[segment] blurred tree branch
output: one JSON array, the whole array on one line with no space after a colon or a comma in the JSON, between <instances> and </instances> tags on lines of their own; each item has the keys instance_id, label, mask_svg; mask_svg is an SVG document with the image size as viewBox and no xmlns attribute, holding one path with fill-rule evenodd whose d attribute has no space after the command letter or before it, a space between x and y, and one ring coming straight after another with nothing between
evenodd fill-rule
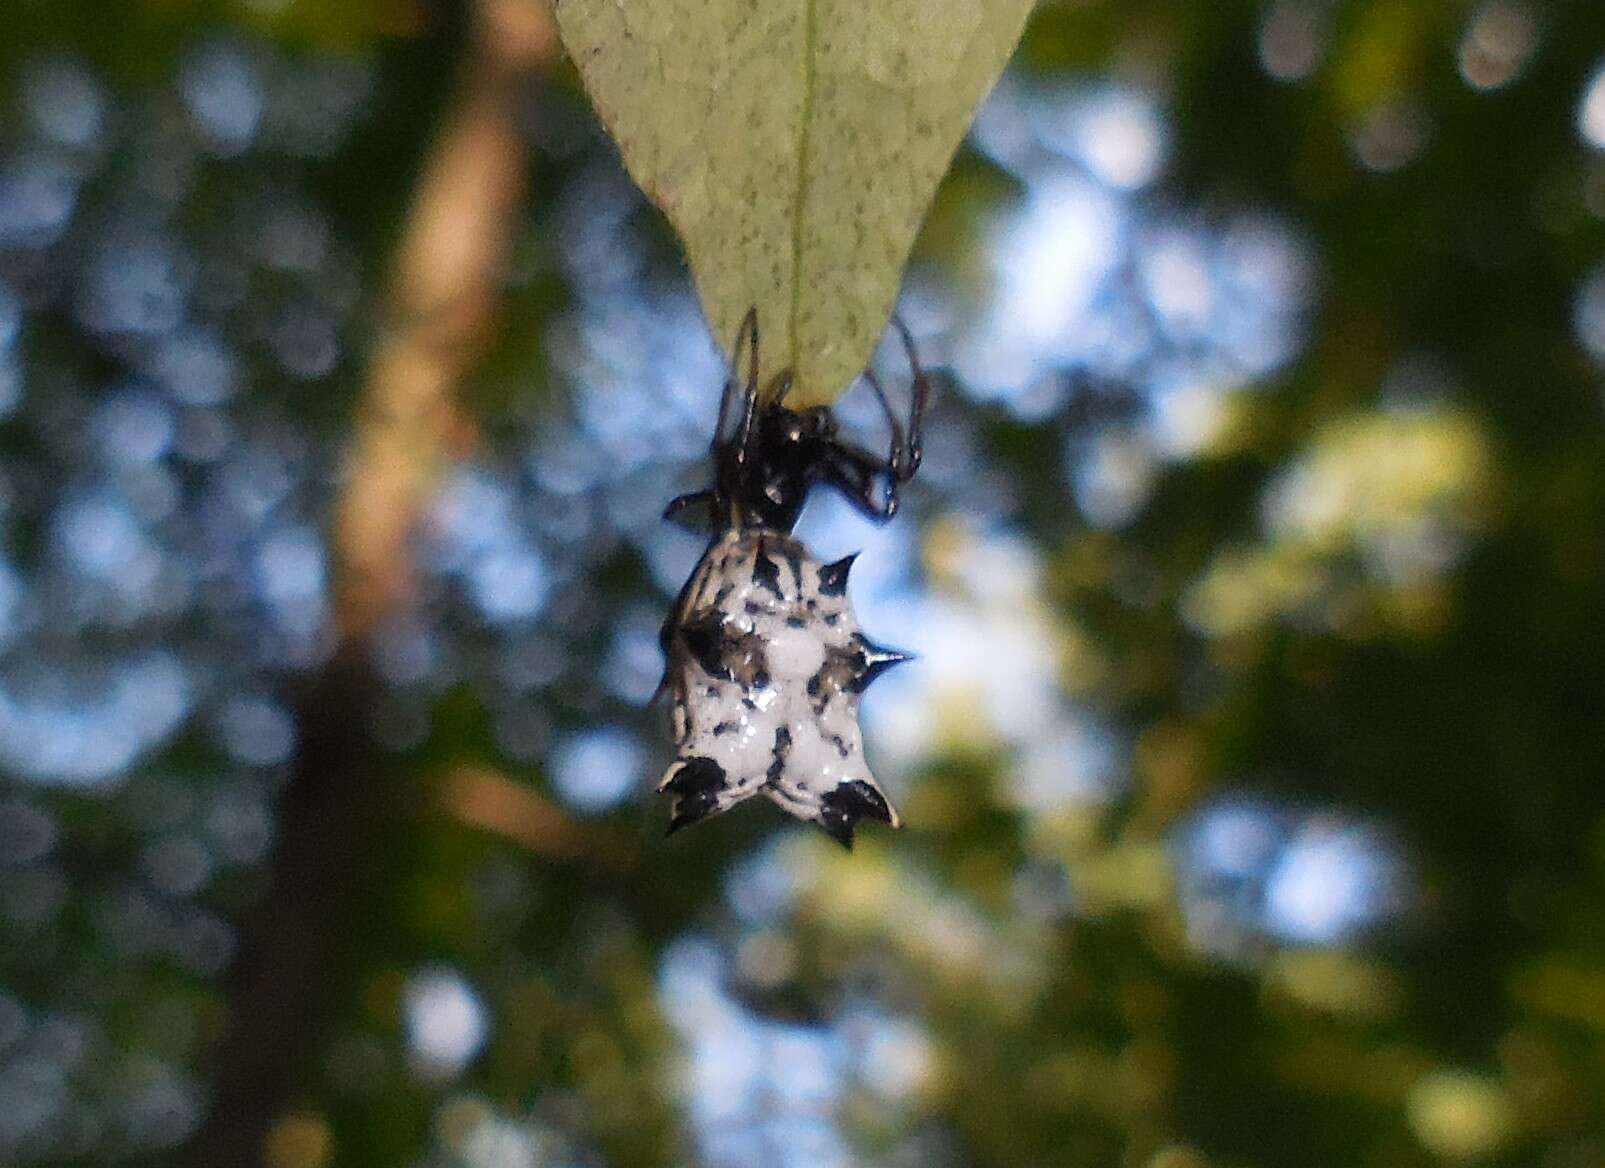
<instances>
[{"instance_id":1,"label":"blurred tree branch","mask_svg":"<svg viewBox=\"0 0 1605 1168\"><path fill-rule=\"evenodd\" d=\"M528 786L489 768L465 765L454 767L443 776L439 798L452 817L515 844L533 854L552 861L571 862L584 859L613 870L629 869L638 857L634 838L626 839L577 823L561 809Z\"/></svg>"},{"instance_id":2,"label":"blurred tree branch","mask_svg":"<svg viewBox=\"0 0 1605 1168\"><path fill-rule=\"evenodd\" d=\"M516 98L531 69L550 60L556 45L547 8L530 0L482 0L477 4L469 63L460 94L428 162L408 224L399 245L389 293L386 328L373 359L361 403L345 485L334 516L334 544L337 557L337 617L344 636L360 639L410 594L410 558L405 547L420 510L442 469L468 446L473 425L459 413L452 392L488 341L496 305L497 273L525 186L523 147L516 120Z\"/></svg>"},{"instance_id":3,"label":"blurred tree branch","mask_svg":"<svg viewBox=\"0 0 1605 1168\"><path fill-rule=\"evenodd\" d=\"M268 895L241 924L239 956L227 980L227 1028L213 1052L214 1092L210 1113L188 1149L191 1163L208 1167L259 1164L272 1127L314 1081L327 1026L351 990L370 903L386 885L385 872L425 805L409 778L364 732L381 685L368 662L367 639L412 596L409 539L439 474L471 443L472 426L459 412L453 394L491 337L497 313L498 270L528 179L516 108L530 76L551 61L556 44L547 7L532 0L477 0L455 95L425 159L416 197L399 241L387 293L386 323L370 363L332 529L338 650L299 702L300 745L279 805L279 838L270 863Z\"/></svg>"}]
</instances>

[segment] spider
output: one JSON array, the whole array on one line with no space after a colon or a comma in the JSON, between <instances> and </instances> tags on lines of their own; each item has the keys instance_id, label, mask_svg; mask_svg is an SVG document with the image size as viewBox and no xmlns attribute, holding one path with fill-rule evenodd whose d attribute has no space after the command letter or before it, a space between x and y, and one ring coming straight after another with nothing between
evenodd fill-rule
<instances>
[{"instance_id":1,"label":"spider","mask_svg":"<svg viewBox=\"0 0 1605 1168\"><path fill-rule=\"evenodd\" d=\"M905 324L894 317L914 374L907 426L899 420L873 370L862 375L877 395L891 432L890 451L882 458L842 438L830 407L788 408L785 403L794 375L783 370L759 393L757 311L748 310L732 351L748 365L744 384L733 374L725 383L711 447L715 479L710 487L673 499L664 518L684 523L697 508L705 509L713 536L660 631L667 664L660 690L669 693L677 755L658 787L673 798L670 834L761 792L791 815L814 823L849 848L856 824L865 816L898 827L899 818L866 765L858 719L859 696L871 681L910 656L875 644L860 633L845 591L854 555L825 565L790 534L814 485L828 483L877 523L894 517L900 491L920 466L922 423L930 388Z\"/></svg>"}]
</instances>

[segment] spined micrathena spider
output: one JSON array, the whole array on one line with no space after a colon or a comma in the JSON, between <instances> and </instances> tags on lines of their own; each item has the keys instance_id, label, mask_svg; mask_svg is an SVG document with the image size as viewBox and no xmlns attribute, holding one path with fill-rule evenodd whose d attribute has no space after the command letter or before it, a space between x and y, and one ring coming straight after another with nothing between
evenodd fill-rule
<instances>
[{"instance_id":1,"label":"spined micrathena spider","mask_svg":"<svg viewBox=\"0 0 1605 1168\"><path fill-rule=\"evenodd\" d=\"M710 487L672 500L664 517L680 521L693 508L707 508L715 535L681 592L661 631L677 756L658 787L674 797L670 833L761 792L790 814L813 823L850 848L856 824L865 816L898 827L899 818L867 767L858 719L859 697L870 682L909 655L875 645L860 632L845 591L853 556L821 565L791 533L811 489L822 482L839 490L864 514L881 523L896 514L899 488L913 477L921 461L921 424L930 389L906 326L894 319L913 367L912 401L906 427L899 421L872 370L863 375L880 401L891 431L890 452L882 458L838 436L837 420L828 406L791 409L784 404L794 376L783 370L760 394L757 313L747 312L733 350L748 359L744 383L733 373L725 384L711 448L715 479Z\"/></svg>"}]
</instances>

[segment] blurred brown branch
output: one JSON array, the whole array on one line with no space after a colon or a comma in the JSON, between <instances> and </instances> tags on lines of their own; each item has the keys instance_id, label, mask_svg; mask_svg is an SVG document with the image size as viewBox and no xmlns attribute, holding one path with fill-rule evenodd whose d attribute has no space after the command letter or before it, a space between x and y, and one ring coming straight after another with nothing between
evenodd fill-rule
<instances>
[{"instance_id":1,"label":"blurred brown branch","mask_svg":"<svg viewBox=\"0 0 1605 1168\"><path fill-rule=\"evenodd\" d=\"M503 838L543 858L558 861L590 860L612 869L624 869L634 863L635 849L629 843L578 823L531 788L485 767L461 766L445 774L440 797L446 809L460 821Z\"/></svg>"},{"instance_id":2,"label":"blurred brown branch","mask_svg":"<svg viewBox=\"0 0 1605 1168\"><path fill-rule=\"evenodd\" d=\"M365 731L380 685L368 662L367 637L410 596L409 536L441 471L471 443L472 427L454 403L454 392L492 335L497 306L498 268L526 188L526 164L515 116L529 76L552 59L556 44L548 9L534 0L478 0L454 98L424 161L416 197L401 235L387 292L387 322L369 369L334 521L336 617L340 648L323 674L312 681L299 704L300 743L278 810L279 838L270 862L268 894L241 923L239 956L227 979L227 1028L213 1051L214 1094L209 1115L189 1147L189 1163L208 1167L261 1164L268 1132L314 1078L328 1025L360 974L352 924L367 919L386 882L385 868L423 809L414 781L373 743Z\"/></svg>"},{"instance_id":3,"label":"blurred brown branch","mask_svg":"<svg viewBox=\"0 0 1605 1168\"><path fill-rule=\"evenodd\" d=\"M423 172L417 197L398 248L388 298L386 327L370 366L342 494L333 521L337 557L337 616L342 635L360 639L411 593L407 542L422 506L442 470L470 444L473 426L458 410L452 393L487 343L496 306L497 273L526 181L523 148L516 121L516 100L522 80L554 55L555 35L546 6L532 0L483 0L477 5L470 56L462 88Z\"/></svg>"}]
</instances>

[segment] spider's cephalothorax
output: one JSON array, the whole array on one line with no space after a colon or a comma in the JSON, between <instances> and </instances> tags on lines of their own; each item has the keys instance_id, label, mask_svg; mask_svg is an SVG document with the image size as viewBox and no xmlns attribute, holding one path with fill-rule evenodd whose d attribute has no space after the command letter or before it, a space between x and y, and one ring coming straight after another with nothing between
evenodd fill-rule
<instances>
[{"instance_id":1,"label":"spider's cephalothorax","mask_svg":"<svg viewBox=\"0 0 1605 1168\"><path fill-rule=\"evenodd\" d=\"M667 662L663 686L670 695L677 755L658 788L674 797L671 832L761 792L789 813L818 825L849 847L857 821L867 816L897 827L898 817L867 768L858 721L859 696L872 679L908 656L876 646L860 633L845 592L851 558L820 565L790 533L813 485L826 482L842 491L862 512L882 522L896 512L899 489L920 465L920 424L929 390L906 329L896 321L914 368L912 404L906 430L893 413L873 372L864 375L882 403L891 431L891 451L881 458L838 437L834 415L826 406L795 410L784 405L792 375L782 372L759 394L757 317L749 312L737 337L736 352L747 349L748 377L727 381L712 446L716 480L710 488L672 501L666 516L678 519L693 507L707 506L716 533L661 630Z\"/></svg>"}]
</instances>

